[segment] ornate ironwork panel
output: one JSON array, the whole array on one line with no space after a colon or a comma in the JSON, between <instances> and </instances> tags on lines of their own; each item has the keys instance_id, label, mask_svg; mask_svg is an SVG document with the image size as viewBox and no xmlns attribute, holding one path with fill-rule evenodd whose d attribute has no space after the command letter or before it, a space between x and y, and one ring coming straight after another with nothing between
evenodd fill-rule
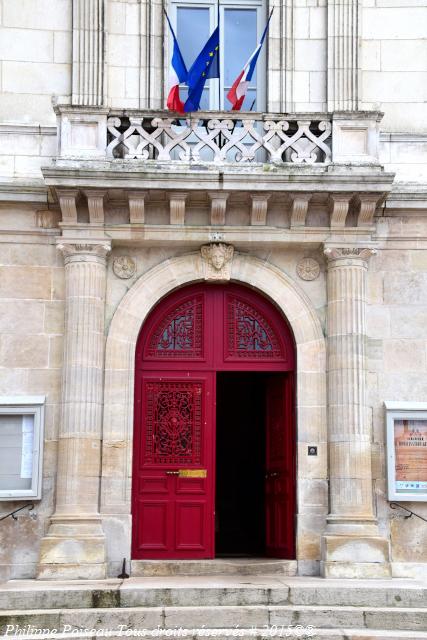
<instances>
[{"instance_id":1,"label":"ornate ironwork panel","mask_svg":"<svg viewBox=\"0 0 427 640\"><path fill-rule=\"evenodd\" d=\"M148 357L163 358L201 358L203 351L203 332L202 319L203 305L202 296L197 296L182 303L167 314L156 326L150 337L147 353Z\"/></svg>"},{"instance_id":2,"label":"ornate ironwork panel","mask_svg":"<svg viewBox=\"0 0 427 640\"><path fill-rule=\"evenodd\" d=\"M227 303L228 333L228 357L249 358L282 358L284 354L279 340L270 324L264 316L257 310L245 302L236 297L229 296Z\"/></svg>"},{"instance_id":3,"label":"ornate ironwork panel","mask_svg":"<svg viewBox=\"0 0 427 640\"><path fill-rule=\"evenodd\" d=\"M200 464L201 456L202 400L202 383L198 382L185 383L181 382L167 381L163 382L147 383L145 401L146 399L146 418L145 462L149 464Z\"/></svg>"},{"instance_id":4,"label":"ornate ironwork panel","mask_svg":"<svg viewBox=\"0 0 427 640\"><path fill-rule=\"evenodd\" d=\"M332 154L332 123L329 114L320 115L317 119L285 119L281 116L273 117L269 114L253 113L219 112L214 119L209 112L200 112L188 118L171 116L170 112L161 112L155 117L148 112L135 112L130 116L112 112L107 121L108 145L106 151L107 157L161 162L166 161L201 161L217 163L290 163L301 164L330 163Z\"/></svg>"}]
</instances>

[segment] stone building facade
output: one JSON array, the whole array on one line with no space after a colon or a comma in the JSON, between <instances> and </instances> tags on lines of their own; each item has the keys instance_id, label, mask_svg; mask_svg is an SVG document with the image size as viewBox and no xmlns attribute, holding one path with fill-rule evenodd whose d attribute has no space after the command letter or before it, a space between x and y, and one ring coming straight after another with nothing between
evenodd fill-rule
<instances>
[{"instance_id":1,"label":"stone building facade","mask_svg":"<svg viewBox=\"0 0 427 640\"><path fill-rule=\"evenodd\" d=\"M179 121L163 111L170 49L160 0L0 0L0 393L3 406L33 396L45 396L42 494L32 510L0 523L0 576L4 578L99 578L116 575L131 556L135 351L140 330L158 303L177 289L201 282L208 288L231 281L257 292L275 304L292 331L296 356L295 570L298 574L343 577L425 576L427 564L427 530L424 521L391 509L387 497L385 402L427 402L427 133L425 119L427 96L427 5L422 0L275 0L266 55L266 110L260 113L209 113ZM23 505L22 501L1 501L0 515ZM427 518L425 502L404 504ZM227 256L216 264L212 257L214 250ZM317 456L308 455L309 447L317 447Z\"/></svg>"}]
</instances>

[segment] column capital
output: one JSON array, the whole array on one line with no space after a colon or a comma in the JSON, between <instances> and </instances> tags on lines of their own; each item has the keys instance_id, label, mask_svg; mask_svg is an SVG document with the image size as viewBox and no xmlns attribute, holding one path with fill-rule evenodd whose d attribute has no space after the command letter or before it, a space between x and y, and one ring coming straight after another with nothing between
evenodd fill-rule
<instances>
[{"instance_id":1,"label":"column capital","mask_svg":"<svg viewBox=\"0 0 427 640\"><path fill-rule=\"evenodd\" d=\"M57 247L63 254L65 264L77 262L97 262L105 265L107 255L111 250L111 241L107 240L78 240L68 241L61 238L57 240Z\"/></svg>"},{"instance_id":2,"label":"column capital","mask_svg":"<svg viewBox=\"0 0 427 640\"><path fill-rule=\"evenodd\" d=\"M363 262L366 267L370 257L377 254L377 248L373 246L349 246L341 247L325 245L324 254L326 256L329 268L337 266L349 265L360 266Z\"/></svg>"}]
</instances>

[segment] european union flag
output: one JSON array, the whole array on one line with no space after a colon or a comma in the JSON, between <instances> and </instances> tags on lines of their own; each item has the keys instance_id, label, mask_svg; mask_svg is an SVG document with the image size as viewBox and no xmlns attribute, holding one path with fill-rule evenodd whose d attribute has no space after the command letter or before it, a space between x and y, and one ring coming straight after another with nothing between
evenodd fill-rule
<instances>
[{"instance_id":1,"label":"european union flag","mask_svg":"<svg viewBox=\"0 0 427 640\"><path fill-rule=\"evenodd\" d=\"M199 54L188 72L187 80L188 88L188 97L183 108L185 112L196 111L200 109L200 101L206 80L210 78L219 78L219 26L216 28Z\"/></svg>"}]
</instances>

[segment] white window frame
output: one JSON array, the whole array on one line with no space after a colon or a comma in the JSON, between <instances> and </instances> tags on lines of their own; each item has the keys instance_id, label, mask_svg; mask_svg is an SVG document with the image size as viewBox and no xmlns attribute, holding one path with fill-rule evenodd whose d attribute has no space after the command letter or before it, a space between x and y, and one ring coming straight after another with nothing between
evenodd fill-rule
<instances>
[{"instance_id":1,"label":"white window frame","mask_svg":"<svg viewBox=\"0 0 427 640\"><path fill-rule=\"evenodd\" d=\"M413 493L409 492L405 493L396 491L396 469L395 465L396 461L394 437L395 433L394 424L395 420L416 420L418 419L427 420L427 403L421 402L396 402L388 401L384 403L386 409L387 453L388 500L399 502L427 502L427 491L420 493Z\"/></svg>"},{"instance_id":2,"label":"white window frame","mask_svg":"<svg viewBox=\"0 0 427 640\"><path fill-rule=\"evenodd\" d=\"M43 456L44 428L44 420L45 396L0 396L0 415L28 415L33 416L34 421L33 444L31 488L27 489L16 489L0 490L0 501L36 500L40 500L42 496Z\"/></svg>"},{"instance_id":3,"label":"white window frame","mask_svg":"<svg viewBox=\"0 0 427 640\"><path fill-rule=\"evenodd\" d=\"M220 79L209 79L210 95L210 111L227 111L231 109L231 104L225 104L221 109L218 100L224 93L224 66L223 45L224 21L224 11L220 10ZM213 0L170 0L170 17L172 26L177 34L177 7L198 8L210 7L210 34L217 25L217 3ZM228 8L251 8L258 9L257 14L257 38L254 48L259 43L266 23L267 13L265 0L221 0L220 9ZM266 50L268 43L266 38L257 62L257 93L258 111L263 113L266 109L267 63ZM168 29L169 34L167 52L168 52L167 67L165 78L167 85L170 63L170 58L172 50L172 37ZM247 61L242 59L242 68Z\"/></svg>"}]
</instances>

